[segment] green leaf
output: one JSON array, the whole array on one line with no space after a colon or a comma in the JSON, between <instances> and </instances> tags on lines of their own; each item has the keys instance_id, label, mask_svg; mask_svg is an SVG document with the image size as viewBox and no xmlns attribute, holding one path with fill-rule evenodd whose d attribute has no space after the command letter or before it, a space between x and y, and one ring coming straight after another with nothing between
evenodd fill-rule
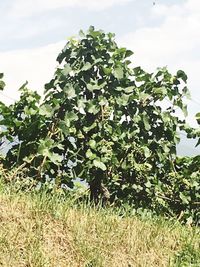
<instances>
[{"instance_id":1,"label":"green leaf","mask_svg":"<svg viewBox=\"0 0 200 267\"><path fill-rule=\"evenodd\" d=\"M85 36L85 32L84 34L83 30L80 30L79 32L79 36L82 38L86 37Z\"/></svg>"},{"instance_id":2,"label":"green leaf","mask_svg":"<svg viewBox=\"0 0 200 267\"><path fill-rule=\"evenodd\" d=\"M182 110L185 117L188 116L187 105L186 104L182 106Z\"/></svg>"},{"instance_id":3,"label":"green leaf","mask_svg":"<svg viewBox=\"0 0 200 267\"><path fill-rule=\"evenodd\" d=\"M167 92L167 89L164 87L157 87L159 88L154 88L153 91L154 93L159 95L162 96L166 96Z\"/></svg>"},{"instance_id":4,"label":"green leaf","mask_svg":"<svg viewBox=\"0 0 200 267\"><path fill-rule=\"evenodd\" d=\"M179 195L184 204L188 204L189 202L189 201L188 197L183 194L185 193L180 192Z\"/></svg>"},{"instance_id":5,"label":"green leaf","mask_svg":"<svg viewBox=\"0 0 200 267\"><path fill-rule=\"evenodd\" d=\"M5 86L5 82L1 80L0 81L0 90L3 90Z\"/></svg>"},{"instance_id":6,"label":"green leaf","mask_svg":"<svg viewBox=\"0 0 200 267\"><path fill-rule=\"evenodd\" d=\"M51 153L49 149L47 147L41 148L43 147L39 147L38 152L39 154L45 157L50 157Z\"/></svg>"},{"instance_id":7,"label":"green leaf","mask_svg":"<svg viewBox=\"0 0 200 267\"><path fill-rule=\"evenodd\" d=\"M58 127L62 132L65 136L69 135L70 129L69 130L70 126L70 121L68 120L69 121L64 120L66 121L60 121L58 125Z\"/></svg>"},{"instance_id":8,"label":"green leaf","mask_svg":"<svg viewBox=\"0 0 200 267\"><path fill-rule=\"evenodd\" d=\"M52 106L48 104L43 104L45 105L40 106L39 113L40 115L45 116L50 118L51 117L53 112L51 111L53 111Z\"/></svg>"},{"instance_id":9,"label":"green leaf","mask_svg":"<svg viewBox=\"0 0 200 267\"><path fill-rule=\"evenodd\" d=\"M90 140L89 142L89 146L93 149L97 148L96 147L96 141L94 140Z\"/></svg>"},{"instance_id":10,"label":"green leaf","mask_svg":"<svg viewBox=\"0 0 200 267\"><path fill-rule=\"evenodd\" d=\"M178 70L177 73L177 78L181 78L186 84L187 81L187 76L184 71L180 70Z\"/></svg>"},{"instance_id":11,"label":"green leaf","mask_svg":"<svg viewBox=\"0 0 200 267\"><path fill-rule=\"evenodd\" d=\"M97 107L97 105L94 101L90 101L88 104L88 110L86 110L90 113L94 114L94 115L98 113L100 109L98 105Z\"/></svg>"},{"instance_id":12,"label":"green leaf","mask_svg":"<svg viewBox=\"0 0 200 267\"><path fill-rule=\"evenodd\" d=\"M83 71L87 71L87 70L91 69L92 65L90 64L92 63L86 62L82 68L81 70Z\"/></svg>"},{"instance_id":13,"label":"green leaf","mask_svg":"<svg viewBox=\"0 0 200 267\"><path fill-rule=\"evenodd\" d=\"M107 169L105 164L104 163L99 160L101 159L95 159L93 162L93 163L95 167L100 169L104 171Z\"/></svg>"},{"instance_id":14,"label":"green leaf","mask_svg":"<svg viewBox=\"0 0 200 267\"><path fill-rule=\"evenodd\" d=\"M133 55L135 53L130 50L126 50L125 55L125 57L129 57Z\"/></svg>"},{"instance_id":15,"label":"green leaf","mask_svg":"<svg viewBox=\"0 0 200 267\"><path fill-rule=\"evenodd\" d=\"M123 78L124 77L124 73L122 67L119 67L115 69L114 72L114 76L119 80Z\"/></svg>"},{"instance_id":16,"label":"green leaf","mask_svg":"<svg viewBox=\"0 0 200 267\"><path fill-rule=\"evenodd\" d=\"M79 98L81 99L78 99L77 104L78 109L81 114L85 114L85 106L86 108L85 100L83 98Z\"/></svg>"},{"instance_id":17,"label":"green leaf","mask_svg":"<svg viewBox=\"0 0 200 267\"><path fill-rule=\"evenodd\" d=\"M99 97L99 104L100 106L104 106L108 104L108 100L104 97L100 96L102 97Z\"/></svg>"},{"instance_id":18,"label":"green leaf","mask_svg":"<svg viewBox=\"0 0 200 267\"><path fill-rule=\"evenodd\" d=\"M151 188L152 185L150 181L147 181L145 184L145 185L147 188Z\"/></svg>"},{"instance_id":19,"label":"green leaf","mask_svg":"<svg viewBox=\"0 0 200 267\"><path fill-rule=\"evenodd\" d=\"M72 69L70 65L69 64L65 64L64 67L63 71L62 69L62 74L66 76L72 71Z\"/></svg>"},{"instance_id":20,"label":"green leaf","mask_svg":"<svg viewBox=\"0 0 200 267\"><path fill-rule=\"evenodd\" d=\"M66 86L64 89L64 90L67 95L68 99L72 99L76 97L76 93L74 87L70 85L71 86L67 85Z\"/></svg>"},{"instance_id":21,"label":"green leaf","mask_svg":"<svg viewBox=\"0 0 200 267\"><path fill-rule=\"evenodd\" d=\"M96 158L96 154L92 153L92 152L89 148L86 152L86 157L90 159L91 160L92 160Z\"/></svg>"},{"instance_id":22,"label":"green leaf","mask_svg":"<svg viewBox=\"0 0 200 267\"><path fill-rule=\"evenodd\" d=\"M123 105L121 106L126 106L129 100L129 95L124 94L119 97L117 98L116 99L117 104L121 105L119 106Z\"/></svg>"},{"instance_id":23,"label":"green leaf","mask_svg":"<svg viewBox=\"0 0 200 267\"><path fill-rule=\"evenodd\" d=\"M92 34L90 33L94 32L95 29L93 25L90 25L89 28L88 33Z\"/></svg>"},{"instance_id":24,"label":"green leaf","mask_svg":"<svg viewBox=\"0 0 200 267\"><path fill-rule=\"evenodd\" d=\"M182 91L183 91L183 94L187 99L191 99L191 95L189 90L188 87L185 86Z\"/></svg>"},{"instance_id":25,"label":"green leaf","mask_svg":"<svg viewBox=\"0 0 200 267\"><path fill-rule=\"evenodd\" d=\"M31 115L31 116L36 114L38 111L37 109L33 109L32 107L28 108L27 105L24 109L24 113L27 115Z\"/></svg>"},{"instance_id":26,"label":"green leaf","mask_svg":"<svg viewBox=\"0 0 200 267\"><path fill-rule=\"evenodd\" d=\"M195 146L195 147L199 146L200 142L200 137L196 145Z\"/></svg>"},{"instance_id":27,"label":"green leaf","mask_svg":"<svg viewBox=\"0 0 200 267\"><path fill-rule=\"evenodd\" d=\"M77 114L72 111L70 112L66 112L65 117L65 121L69 120L70 122L73 121L77 121L78 119L78 118Z\"/></svg>"},{"instance_id":28,"label":"green leaf","mask_svg":"<svg viewBox=\"0 0 200 267\"><path fill-rule=\"evenodd\" d=\"M124 92L127 93L133 93L133 91L135 88L135 86L131 86L124 88Z\"/></svg>"},{"instance_id":29,"label":"green leaf","mask_svg":"<svg viewBox=\"0 0 200 267\"><path fill-rule=\"evenodd\" d=\"M142 116L144 125L146 131L149 131L151 129L151 125L150 127L148 116L146 114L142 114L144 115Z\"/></svg>"},{"instance_id":30,"label":"green leaf","mask_svg":"<svg viewBox=\"0 0 200 267\"><path fill-rule=\"evenodd\" d=\"M115 88L115 90L120 92L124 90L124 88L123 87L119 87L119 86Z\"/></svg>"},{"instance_id":31,"label":"green leaf","mask_svg":"<svg viewBox=\"0 0 200 267\"><path fill-rule=\"evenodd\" d=\"M48 156L51 162L52 162L57 165L58 165L62 162L63 158L63 156L56 153L50 153Z\"/></svg>"},{"instance_id":32,"label":"green leaf","mask_svg":"<svg viewBox=\"0 0 200 267\"><path fill-rule=\"evenodd\" d=\"M106 75L110 75L112 72L112 68L104 67L103 66L103 71Z\"/></svg>"},{"instance_id":33,"label":"green leaf","mask_svg":"<svg viewBox=\"0 0 200 267\"><path fill-rule=\"evenodd\" d=\"M50 150L53 146L54 145L54 141L52 139L48 138L44 139L46 140L39 140L38 153L44 156L49 156L50 152Z\"/></svg>"},{"instance_id":34,"label":"green leaf","mask_svg":"<svg viewBox=\"0 0 200 267\"><path fill-rule=\"evenodd\" d=\"M165 123L167 124L168 123L171 121L169 112L163 112L161 115L164 122Z\"/></svg>"},{"instance_id":35,"label":"green leaf","mask_svg":"<svg viewBox=\"0 0 200 267\"><path fill-rule=\"evenodd\" d=\"M91 34L90 35L95 38L101 35L102 33L102 31L93 31L89 33Z\"/></svg>"},{"instance_id":36,"label":"green leaf","mask_svg":"<svg viewBox=\"0 0 200 267\"><path fill-rule=\"evenodd\" d=\"M175 133L174 136L174 143L177 144L180 142L180 134L179 133Z\"/></svg>"},{"instance_id":37,"label":"green leaf","mask_svg":"<svg viewBox=\"0 0 200 267\"><path fill-rule=\"evenodd\" d=\"M99 86L96 84L87 84L87 89L92 92L95 90L100 90L101 88L101 86Z\"/></svg>"},{"instance_id":38,"label":"green leaf","mask_svg":"<svg viewBox=\"0 0 200 267\"><path fill-rule=\"evenodd\" d=\"M89 126L84 126L83 129L84 132L87 133L93 129L97 126L97 123L95 122L93 123Z\"/></svg>"},{"instance_id":39,"label":"green leaf","mask_svg":"<svg viewBox=\"0 0 200 267\"><path fill-rule=\"evenodd\" d=\"M144 146L146 147L143 147L143 150L146 158L150 157L151 153L151 152L148 147Z\"/></svg>"},{"instance_id":40,"label":"green leaf","mask_svg":"<svg viewBox=\"0 0 200 267\"><path fill-rule=\"evenodd\" d=\"M199 125L200 123L200 112L196 114L195 117Z\"/></svg>"}]
</instances>

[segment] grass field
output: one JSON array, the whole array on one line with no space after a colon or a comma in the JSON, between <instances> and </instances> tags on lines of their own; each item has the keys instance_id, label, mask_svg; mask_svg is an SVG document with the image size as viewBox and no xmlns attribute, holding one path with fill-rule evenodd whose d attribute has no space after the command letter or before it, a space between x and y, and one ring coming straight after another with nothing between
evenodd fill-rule
<instances>
[{"instance_id":1,"label":"grass field","mask_svg":"<svg viewBox=\"0 0 200 267\"><path fill-rule=\"evenodd\" d=\"M16 192L1 183L0 198L0 266L11 267L45 267L49 266L54 267L76 266L95 267L103 266L108 267L135 267L144 266L148 267L177 266L181 267L185 266L200 267L200 229L186 226L181 226L178 222L165 220L157 217L151 219L139 218L135 216L129 216L124 212L112 208L102 209L95 209L86 204L77 205L70 199L65 200L58 194L51 196L44 192L36 193L31 193Z\"/></svg>"}]
</instances>

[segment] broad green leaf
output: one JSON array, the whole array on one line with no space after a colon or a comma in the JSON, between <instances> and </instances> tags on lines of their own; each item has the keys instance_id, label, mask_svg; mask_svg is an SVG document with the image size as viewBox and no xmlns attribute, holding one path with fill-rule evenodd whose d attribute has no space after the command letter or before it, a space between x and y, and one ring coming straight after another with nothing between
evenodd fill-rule
<instances>
[{"instance_id":1,"label":"broad green leaf","mask_svg":"<svg viewBox=\"0 0 200 267\"><path fill-rule=\"evenodd\" d=\"M64 120L66 121L60 121L58 125L59 129L61 130L63 134L67 136L68 134L69 136L70 128L69 130L70 125L70 121L68 120Z\"/></svg>"},{"instance_id":2,"label":"broad green leaf","mask_svg":"<svg viewBox=\"0 0 200 267\"><path fill-rule=\"evenodd\" d=\"M27 115L31 115L31 116L36 114L38 111L39 110L35 109L31 108L33 107L29 108L26 106L24 109L25 114Z\"/></svg>"},{"instance_id":3,"label":"broad green leaf","mask_svg":"<svg viewBox=\"0 0 200 267\"><path fill-rule=\"evenodd\" d=\"M161 115L164 122L165 123L169 123L171 120L169 112L163 112Z\"/></svg>"},{"instance_id":4,"label":"broad green leaf","mask_svg":"<svg viewBox=\"0 0 200 267\"><path fill-rule=\"evenodd\" d=\"M66 76L72 71L72 69L70 65L69 64L65 64L64 67L63 71L62 69L62 74Z\"/></svg>"},{"instance_id":5,"label":"broad green leaf","mask_svg":"<svg viewBox=\"0 0 200 267\"><path fill-rule=\"evenodd\" d=\"M184 71L180 70L178 70L177 73L177 77L182 79L186 84L187 81L187 76Z\"/></svg>"},{"instance_id":6,"label":"broad green leaf","mask_svg":"<svg viewBox=\"0 0 200 267\"><path fill-rule=\"evenodd\" d=\"M76 97L76 93L74 87L70 85L71 86L67 85L64 89L64 90L68 97L68 99L71 99Z\"/></svg>"},{"instance_id":7,"label":"broad green leaf","mask_svg":"<svg viewBox=\"0 0 200 267\"><path fill-rule=\"evenodd\" d=\"M133 55L135 53L130 50L126 50L125 57L129 57Z\"/></svg>"},{"instance_id":8,"label":"broad green leaf","mask_svg":"<svg viewBox=\"0 0 200 267\"><path fill-rule=\"evenodd\" d=\"M66 112L65 117L65 121L69 120L70 122L73 121L77 121L78 119L78 118L77 114L72 111L68 112Z\"/></svg>"},{"instance_id":9,"label":"broad green leaf","mask_svg":"<svg viewBox=\"0 0 200 267\"><path fill-rule=\"evenodd\" d=\"M96 147L96 141L94 140L90 140L89 142L89 146L93 149L97 148Z\"/></svg>"},{"instance_id":10,"label":"broad green leaf","mask_svg":"<svg viewBox=\"0 0 200 267\"><path fill-rule=\"evenodd\" d=\"M57 165L61 163L63 159L63 156L56 153L50 153L48 156L51 162L52 162Z\"/></svg>"},{"instance_id":11,"label":"broad green leaf","mask_svg":"<svg viewBox=\"0 0 200 267\"><path fill-rule=\"evenodd\" d=\"M150 157L151 153L151 152L148 147L144 146L146 147L143 147L143 150L146 158Z\"/></svg>"},{"instance_id":12,"label":"broad green leaf","mask_svg":"<svg viewBox=\"0 0 200 267\"><path fill-rule=\"evenodd\" d=\"M108 104L108 100L106 98L102 97L100 97L99 100L99 104L100 106L104 106Z\"/></svg>"},{"instance_id":13,"label":"broad green leaf","mask_svg":"<svg viewBox=\"0 0 200 267\"><path fill-rule=\"evenodd\" d=\"M188 87L185 86L182 91L183 91L183 95L188 99L191 99L191 95L189 91Z\"/></svg>"},{"instance_id":14,"label":"broad green leaf","mask_svg":"<svg viewBox=\"0 0 200 267\"><path fill-rule=\"evenodd\" d=\"M52 139L48 138L44 139L46 140L39 140L38 153L44 156L49 156L50 152L50 150L53 146L54 145L54 141Z\"/></svg>"},{"instance_id":15,"label":"broad green leaf","mask_svg":"<svg viewBox=\"0 0 200 267\"><path fill-rule=\"evenodd\" d=\"M153 91L155 94L158 94L162 96L166 96L167 92L167 89L164 87L157 87L159 88L154 88Z\"/></svg>"},{"instance_id":16,"label":"broad green leaf","mask_svg":"<svg viewBox=\"0 0 200 267\"><path fill-rule=\"evenodd\" d=\"M122 67L119 67L115 69L114 72L114 76L119 80L123 78L124 77L124 73Z\"/></svg>"},{"instance_id":17,"label":"broad green leaf","mask_svg":"<svg viewBox=\"0 0 200 267\"><path fill-rule=\"evenodd\" d=\"M82 68L81 70L83 71L87 71L87 70L91 69L92 65L90 64L92 63L86 62Z\"/></svg>"},{"instance_id":18,"label":"broad green leaf","mask_svg":"<svg viewBox=\"0 0 200 267\"><path fill-rule=\"evenodd\" d=\"M45 157L50 157L51 155L51 153L49 149L45 147L43 148L39 147L38 152L40 154Z\"/></svg>"},{"instance_id":19,"label":"broad green leaf","mask_svg":"<svg viewBox=\"0 0 200 267\"><path fill-rule=\"evenodd\" d=\"M133 91L135 87L136 86L131 86L124 88L124 92L127 93L133 93Z\"/></svg>"},{"instance_id":20,"label":"broad green leaf","mask_svg":"<svg viewBox=\"0 0 200 267\"><path fill-rule=\"evenodd\" d=\"M99 106L97 106L97 105L94 101L90 101L88 104L88 110L86 110L90 113L94 114L94 115L98 113L100 109L99 110Z\"/></svg>"},{"instance_id":21,"label":"broad green leaf","mask_svg":"<svg viewBox=\"0 0 200 267\"><path fill-rule=\"evenodd\" d=\"M101 88L101 86L99 86L96 84L87 84L87 87L89 91L93 92L95 90L100 90Z\"/></svg>"},{"instance_id":22,"label":"broad green leaf","mask_svg":"<svg viewBox=\"0 0 200 267\"><path fill-rule=\"evenodd\" d=\"M103 66L103 71L106 75L110 75L112 72L112 68L104 67Z\"/></svg>"},{"instance_id":23,"label":"broad green leaf","mask_svg":"<svg viewBox=\"0 0 200 267\"><path fill-rule=\"evenodd\" d=\"M129 95L123 94L124 95L120 95L122 96L117 98L116 99L117 104L124 106L126 106L129 100Z\"/></svg>"},{"instance_id":24,"label":"broad green leaf","mask_svg":"<svg viewBox=\"0 0 200 267\"><path fill-rule=\"evenodd\" d=\"M45 104L41 106L40 105L39 114L43 116L50 117L52 116L52 110L53 112L52 106L48 104Z\"/></svg>"},{"instance_id":25,"label":"broad green leaf","mask_svg":"<svg viewBox=\"0 0 200 267\"><path fill-rule=\"evenodd\" d=\"M124 88L123 87L119 87L119 86L115 88L115 90L120 92L124 90Z\"/></svg>"},{"instance_id":26,"label":"broad green leaf","mask_svg":"<svg viewBox=\"0 0 200 267\"><path fill-rule=\"evenodd\" d=\"M101 159L95 159L93 162L93 163L95 167L100 169L104 171L107 169L105 164L104 163L99 160Z\"/></svg>"},{"instance_id":27,"label":"broad green leaf","mask_svg":"<svg viewBox=\"0 0 200 267\"><path fill-rule=\"evenodd\" d=\"M89 148L86 152L86 157L90 159L91 160L92 160L96 158L96 154L92 153L92 152Z\"/></svg>"},{"instance_id":28,"label":"broad green leaf","mask_svg":"<svg viewBox=\"0 0 200 267\"><path fill-rule=\"evenodd\" d=\"M100 31L93 31L89 33L91 34L90 35L95 38L101 35L102 32Z\"/></svg>"},{"instance_id":29,"label":"broad green leaf","mask_svg":"<svg viewBox=\"0 0 200 267\"><path fill-rule=\"evenodd\" d=\"M151 182L149 181L148 180L145 184L145 185L147 188L151 188L152 186Z\"/></svg>"},{"instance_id":30,"label":"broad green leaf","mask_svg":"<svg viewBox=\"0 0 200 267\"><path fill-rule=\"evenodd\" d=\"M184 204L188 204L189 202L189 196L185 196L184 193L180 192L179 195Z\"/></svg>"},{"instance_id":31,"label":"broad green leaf","mask_svg":"<svg viewBox=\"0 0 200 267\"><path fill-rule=\"evenodd\" d=\"M83 131L87 133L93 129L97 126L97 123L95 122L89 126L85 126L83 127Z\"/></svg>"}]
</instances>

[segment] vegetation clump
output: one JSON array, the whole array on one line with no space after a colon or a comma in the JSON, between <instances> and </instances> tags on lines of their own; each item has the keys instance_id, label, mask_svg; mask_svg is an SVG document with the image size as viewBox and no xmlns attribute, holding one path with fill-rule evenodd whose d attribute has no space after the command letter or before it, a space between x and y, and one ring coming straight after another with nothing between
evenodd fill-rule
<instances>
[{"instance_id":1,"label":"vegetation clump","mask_svg":"<svg viewBox=\"0 0 200 267\"><path fill-rule=\"evenodd\" d=\"M200 244L200 229L196 227L187 227L172 219L167 221L160 217L148 217L144 218L131 215L126 209L111 207L105 209L101 207L97 209L88 204L82 202L78 204L71 198L67 197L59 190L50 193L44 188L38 191L32 190L30 194L23 191L16 191L16 183L4 185L0 179L0 265L3 267L9 267L18 266L25 267L29 266L40 267L72 267L88 266L105 267L109 266L114 267L140 266L159 267L177 267L188 266L199 267L200 263L200 256L199 252Z\"/></svg>"},{"instance_id":2,"label":"vegetation clump","mask_svg":"<svg viewBox=\"0 0 200 267\"><path fill-rule=\"evenodd\" d=\"M0 137L6 142L10 141L12 145L2 162L5 169L25 167L27 176L41 182L53 179L57 185L65 185L69 188L73 188L74 182L78 177L89 185L92 200L97 203L101 200L119 205L126 203L130 204L137 210L141 208L152 210L156 213L179 216L190 221L198 222L200 217L199 208L200 197L199 170L200 157L179 159L176 154L176 146L180 139L179 132L184 130L192 136L199 134L185 125L185 120L180 119L176 112L177 108L187 116L187 108L184 102L189 93L186 84L188 76L180 69L174 76L165 68L158 68L155 73L148 73L140 67L132 68L129 57L133 55L132 51L117 46L113 34L95 30L94 27L90 27L87 33L80 31L79 37L70 39L57 58L59 64L51 81L45 85L44 98L41 102L40 96L35 92L28 90L26 83L20 88L21 94L20 100L9 106L0 102L1 114L0 123L3 127ZM0 85L2 90L4 85L2 81Z\"/></svg>"}]
</instances>

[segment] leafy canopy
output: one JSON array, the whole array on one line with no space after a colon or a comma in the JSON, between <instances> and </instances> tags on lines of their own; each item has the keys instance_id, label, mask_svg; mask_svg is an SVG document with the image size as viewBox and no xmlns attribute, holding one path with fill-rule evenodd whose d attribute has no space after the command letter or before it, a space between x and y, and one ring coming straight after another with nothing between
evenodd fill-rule
<instances>
[{"instance_id":1,"label":"leafy canopy","mask_svg":"<svg viewBox=\"0 0 200 267\"><path fill-rule=\"evenodd\" d=\"M134 203L135 207L157 207L167 209L163 196L170 192L171 187L166 189L167 184L171 184L171 173L175 173L176 146L180 139L178 132L185 128L185 121L180 119L176 114L176 109L181 110L185 116L188 111L183 99L189 94L186 86L187 78L186 74L180 70L174 75L170 74L166 68L160 68L154 73L148 73L140 67L131 67L130 57L134 52L117 46L113 34L95 30L93 26L85 33L80 30L79 37L70 39L57 58L59 64L52 79L45 87L44 100L40 101L39 94L29 91L26 84L21 87L21 99L13 105L7 107L1 103L2 115L0 123L7 129L1 133L1 137L11 141L17 140L7 154L4 160L4 166L8 168L25 163L28 169L28 175L42 181L49 179L55 179L56 183L73 187L73 182L77 177L89 183L92 198L96 199L107 192L111 201ZM2 89L4 84L0 83Z\"/></svg>"}]
</instances>

